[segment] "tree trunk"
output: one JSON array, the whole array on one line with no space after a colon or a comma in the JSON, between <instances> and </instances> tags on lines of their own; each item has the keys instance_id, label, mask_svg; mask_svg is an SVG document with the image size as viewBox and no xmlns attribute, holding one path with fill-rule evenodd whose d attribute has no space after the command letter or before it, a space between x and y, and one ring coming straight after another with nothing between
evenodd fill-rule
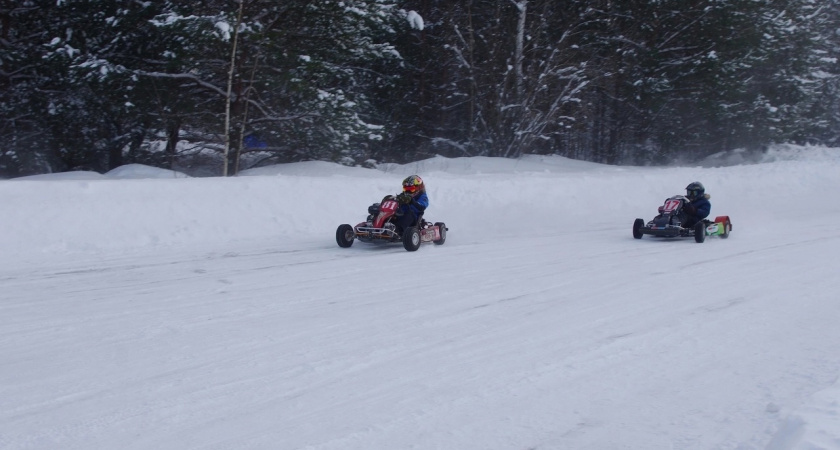
<instances>
[{"instance_id":1,"label":"tree trunk","mask_svg":"<svg viewBox=\"0 0 840 450\"><path fill-rule=\"evenodd\" d=\"M177 153L177 148L179 140L181 122L179 118L176 117L171 119L167 124L166 130L167 136L167 141L165 153L167 155L168 165L168 169L173 169L175 164L175 160Z\"/></svg>"},{"instance_id":2,"label":"tree trunk","mask_svg":"<svg viewBox=\"0 0 840 450\"><path fill-rule=\"evenodd\" d=\"M244 6L244 0L239 0L239 9L236 23L234 28L233 41L231 50L230 65L228 76L227 94L226 97L225 128L224 139L225 143L223 169L222 176L228 176L229 160L231 140L231 98L235 69L236 53L237 49L238 33L242 18Z\"/></svg>"},{"instance_id":3,"label":"tree trunk","mask_svg":"<svg viewBox=\"0 0 840 450\"><path fill-rule=\"evenodd\" d=\"M523 0L515 3L517 9L519 14L517 25L517 29L515 49L514 59L516 91L516 103L521 107L521 103L523 99L524 79L523 71L524 49L524 41L527 9L528 0Z\"/></svg>"}]
</instances>

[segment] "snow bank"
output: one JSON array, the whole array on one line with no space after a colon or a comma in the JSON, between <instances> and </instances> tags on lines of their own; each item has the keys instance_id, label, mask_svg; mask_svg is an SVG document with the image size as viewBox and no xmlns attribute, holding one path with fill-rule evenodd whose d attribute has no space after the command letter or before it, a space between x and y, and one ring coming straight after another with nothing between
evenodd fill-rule
<instances>
[{"instance_id":1,"label":"snow bank","mask_svg":"<svg viewBox=\"0 0 840 450\"><path fill-rule=\"evenodd\" d=\"M159 179L190 178L186 174L176 171L147 166L140 164L126 164L103 174L91 171L76 171L35 175L14 178L15 181L43 181L76 180L93 180L116 179Z\"/></svg>"},{"instance_id":2,"label":"snow bank","mask_svg":"<svg viewBox=\"0 0 840 450\"><path fill-rule=\"evenodd\" d=\"M706 167L721 167L752 164L759 164L780 161L822 161L836 163L840 157L840 153L836 149L819 146L800 146L788 144L774 146L762 151L751 151L744 149L739 149L713 154L703 159L697 164Z\"/></svg>"},{"instance_id":3,"label":"snow bank","mask_svg":"<svg viewBox=\"0 0 840 450\"><path fill-rule=\"evenodd\" d=\"M162 169L138 164L127 164L114 169L105 174L105 178L118 179L159 179L189 178L189 176L178 171Z\"/></svg>"},{"instance_id":4,"label":"snow bank","mask_svg":"<svg viewBox=\"0 0 840 450\"><path fill-rule=\"evenodd\" d=\"M221 242L266 242L305 238L331 246L337 225L362 221L368 205L398 191L402 178L415 172L424 178L431 201L426 219L446 222L450 229L449 239L484 240L525 228L538 235L549 229L585 230L590 227L616 229L616 238L627 238L633 218L651 218L664 198L682 191L693 180L703 181L712 197L713 213L731 215L735 229L745 232L752 226L768 234L773 218L764 206L768 202L786 205L791 214L811 215L815 212L801 198L833 185L832 193L840 191L837 149L809 149L780 148L772 162L748 166L715 168L693 167L665 168L614 167L549 156L527 156L517 160L494 158L435 158L405 165L385 164L375 170L320 162L309 162L254 169L232 178L188 178L180 173L132 165L103 175L76 172L0 181L0 191L5 207L0 244L7 258L58 253L116 251L171 245L211 245ZM784 174L789 183L781 187L774 174ZM836 211L839 207L836 202L826 202L825 208Z\"/></svg>"}]
</instances>

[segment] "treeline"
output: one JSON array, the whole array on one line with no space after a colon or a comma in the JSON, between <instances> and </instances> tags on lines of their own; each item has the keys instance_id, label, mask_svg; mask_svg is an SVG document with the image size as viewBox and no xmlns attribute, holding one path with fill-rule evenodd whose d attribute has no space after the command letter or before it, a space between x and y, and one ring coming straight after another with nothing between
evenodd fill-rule
<instances>
[{"instance_id":1,"label":"treeline","mask_svg":"<svg viewBox=\"0 0 840 450\"><path fill-rule=\"evenodd\" d=\"M131 162L220 175L259 165L305 160L328 160L348 164L411 161L436 155L517 157L525 153L552 154L611 164L653 164L692 159L735 148L757 149L775 142L840 144L840 0L263 0L221 1L2 0L0 8L0 175L10 176L72 170L106 170Z\"/></svg>"}]
</instances>

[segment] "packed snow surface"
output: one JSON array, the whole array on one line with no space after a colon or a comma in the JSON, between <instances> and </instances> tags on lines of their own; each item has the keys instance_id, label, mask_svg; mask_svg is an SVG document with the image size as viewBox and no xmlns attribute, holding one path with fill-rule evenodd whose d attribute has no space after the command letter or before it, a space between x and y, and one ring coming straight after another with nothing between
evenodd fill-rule
<instances>
[{"instance_id":1,"label":"packed snow surface","mask_svg":"<svg viewBox=\"0 0 840 450\"><path fill-rule=\"evenodd\" d=\"M314 162L255 169L233 178L194 178L137 165L100 176L89 174L42 176L1 181L0 286L0 449L388 449L698 449L840 449L840 207L840 149L778 147L751 164L657 168L605 166L553 157L434 159L367 170ZM368 205L399 189L401 179L416 172L425 179L431 204L425 218L446 223L449 231L445 245L423 245L417 252L357 242L345 250L334 243L337 225L363 221ZM730 215L734 227L728 240L713 236L700 245L689 239L631 238L633 219L651 219L663 200L699 180L711 195L712 215Z\"/></svg>"}]
</instances>

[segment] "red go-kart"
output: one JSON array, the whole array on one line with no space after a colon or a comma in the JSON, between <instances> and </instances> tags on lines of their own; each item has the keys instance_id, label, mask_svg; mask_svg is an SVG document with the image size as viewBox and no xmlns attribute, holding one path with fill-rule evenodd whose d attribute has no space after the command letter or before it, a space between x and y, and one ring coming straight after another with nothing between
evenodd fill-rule
<instances>
[{"instance_id":1,"label":"red go-kart","mask_svg":"<svg viewBox=\"0 0 840 450\"><path fill-rule=\"evenodd\" d=\"M394 222L398 215L399 203L394 196L388 195L379 203L375 203L368 207L368 215L366 221L358 224L354 227L348 224L343 224L338 227L336 233L336 240L339 247L347 248L351 246L355 239L367 243L392 243L401 242L407 251L417 251L422 243L431 242L439 246L445 243L447 228L443 222L437 222L433 224L423 219L422 214L418 219L418 225L407 228L400 233Z\"/></svg>"}]
</instances>

